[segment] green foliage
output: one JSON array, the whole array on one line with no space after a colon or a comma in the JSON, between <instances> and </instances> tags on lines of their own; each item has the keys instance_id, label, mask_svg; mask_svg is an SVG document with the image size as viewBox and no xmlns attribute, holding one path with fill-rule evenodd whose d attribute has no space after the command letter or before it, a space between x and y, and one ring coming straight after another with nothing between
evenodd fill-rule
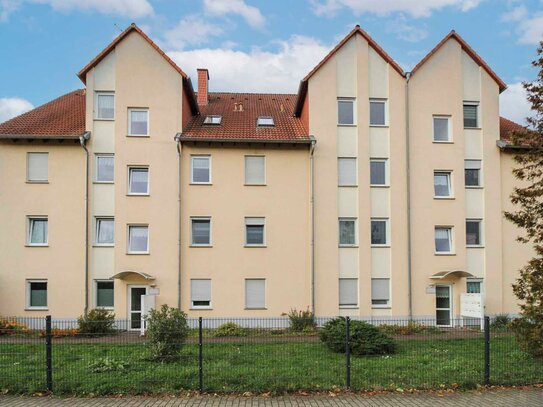
<instances>
[{"instance_id":1,"label":"green foliage","mask_svg":"<svg viewBox=\"0 0 543 407\"><path fill-rule=\"evenodd\" d=\"M507 331L510 327L511 323L511 319L508 314L499 314L494 317L490 326L492 330L497 331Z\"/></svg>"},{"instance_id":2,"label":"green foliage","mask_svg":"<svg viewBox=\"0 0 543 407\"><path fill-rule=\"evenodd\" d=\"M291 309L287 315L289 319L290 323L290 330L294 332L305 332L314 331L316 327L313 311L312 313L309 309L297 311L296 309Z\"/></svg>"},{"instance_id":3,"label":"green foliage","mask_svg":"<svg viewBox=\"0 0 543 407\"><path fill-rule=\"evenodd\" d=\"M98 335L98 336L111 334L115 332L114 328L115 318L115 314L111 311L98 308L90 311L85 315L80 316L78 319L78 327L79 333L87 335Z\"/></svg>"},{"instance_id":4,"label":"green foliage","mask_svg":"<svg viewBox=\"0 0 543 407\"><path fill-rule=\"evenodd\" d=\"M397 345L391 336L371 324L361 321L350 321L350 352L355 355L383 355L395 353L397 349ZM326 323L320 332L321 339L330 350L340 353L345 353L346 322L345 318L341 317L332 320Z\"/></svg>"},{"instance_id":5,"label":"green foliage","mask_svg":"<svg viewBox=\"0 0 543 407\"><path fill-rule=\"evenodd\" d=\"M401 335L424 334L440 334L444 332L441 329L435 326L430 326L419 323L414 321L410 321L405 325L388 325L384 324L379 326L379 329L383 332L393 335Z\"/></svg>"},{"instance_id":6,"label":"green foliage","mask_svg":"<svg viewBox=\"0 0 543 407\"><path fill-rule=\"evenodd\" d=\"M228 322L221 325L213 332L213 336L218 337L238 337L247 336L249 333L248 329L244 328L233 322Z\"/></svg>"},{"instance_id":7,"label":"green foliage","mask_svg":"<svg viewBox=\"0 0 543 407\"><path fill-rule=\"evenodd\" d=\"M158 310L152 309L146 318L147 324L146 336L148 348L150 352L150 359L160 361L173 361L177 359L184 343L188 335L189 330L186 319L186 314L177 308L172 308L165 304Z\"/></svg>"},{"instance_id":8,"label":"green foliage","mask_svg":"<svg viewBox=\"0 0 543 407\"><path fill-rule=\"evenodd\" d=\"M102 357L93 362L88 365L89 370L93 373L115 372L119 372L126 371L129 367L129 362L122 360L118 360L108 356Z\"/></svg>"},{"instance_id":9,"label":"green foliage","mask_svg":"<svg viewBox=\"0 0 543 407\"><path fill-rule=\"evenodd\" d=\"M25 333L28 331L28 327L24 324L19 322L14 319L4 318L0 317L0 335L7 335Z\"/></svg>"}]
</instances>

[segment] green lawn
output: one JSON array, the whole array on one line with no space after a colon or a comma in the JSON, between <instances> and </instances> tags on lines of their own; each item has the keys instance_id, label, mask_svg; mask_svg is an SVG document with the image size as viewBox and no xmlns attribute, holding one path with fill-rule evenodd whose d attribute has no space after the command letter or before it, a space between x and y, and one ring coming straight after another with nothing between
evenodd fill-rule
<instances>
[{"instance_id":1,"label":"green lawn","mask_svg":"<svg viewBox=\"0 0 543 407\"><path fill-rule=\"evenodd\" d=\"M204 345L204 387L206 391L245 392L331 389L345 386L345 356L333 353L319 342L261 343L244 343L242 338L240 343L212 343ZM79 344L59 343L54 346L53 351L55 394L161 393L198 388L198 348L196 344L185 345L179 362L171 363L148 362L145 347L141 344ZM399 351L396 355L384 357L352 357L352 389L409 388L436 388L443 386L472 387L483 382L483 340L476 339L399 340ZM30 393L45 389L45 348L42 342L34 344L0 344L0 388L19 393ZM518 350L513 338L509 337L492 338L492 372L491 379L493 384L526 384L543 382L543 361L533 359ZM100 373L94 373L91 364L104 356L111 361L125 363L124 367Z\"/></svg>"}]
</instances>

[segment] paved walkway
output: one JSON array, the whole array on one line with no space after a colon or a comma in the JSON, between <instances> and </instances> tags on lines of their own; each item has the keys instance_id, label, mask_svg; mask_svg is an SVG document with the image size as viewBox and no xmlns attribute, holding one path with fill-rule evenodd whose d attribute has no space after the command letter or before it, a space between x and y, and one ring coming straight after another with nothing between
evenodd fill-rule
<instances>
[{"instance_id":1,"label":"paved walkway","mask_svg":"<svg viewBox=\"0 0 543 407\"><path fill-rule=\"evenodd\" d=\"M169 398L91 398L69 399L63 398L0 396L0 406L20 407L65 406L92 407L137 407L171 407L175 406L184 407L222 406L235 407L333 407L400 406L404 407L417 406L455 406L476 407L481 406L506 407L543 406L543 388L531 388L520 390L504 390L481 392L469 392L439 395L434 393L362 395L314 396L257 397L211 396Z\"/></svg>"}]
</instances>

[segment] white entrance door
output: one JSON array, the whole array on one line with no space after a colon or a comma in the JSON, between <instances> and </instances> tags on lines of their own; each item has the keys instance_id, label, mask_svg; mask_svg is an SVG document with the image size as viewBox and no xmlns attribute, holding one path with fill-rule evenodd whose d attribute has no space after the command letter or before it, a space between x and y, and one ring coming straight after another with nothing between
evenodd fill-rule
<instances>
[{"instance_id":1,"label":"white entrance door","mask_svg":"<svg viewBox=\"0 0 543 407\"><path fill-rule=\"evenodd\" d=\"M436 285L436 324L443 326L452 326L452 287L449 285Z\"/></svg>"},{"instance_id":2,"label":"white entrance door","mask_svg":"<svg viewBox=\"0 0 543 407\"><path fill-rule=\"evenodd\" d=\"M128 296L129 303L128 305L130 325L130 330L140 330L142 326L142 296L146 295L148 290L147 286L130 285L128 288L129 291Z\"/></svg>"}]
</instances>

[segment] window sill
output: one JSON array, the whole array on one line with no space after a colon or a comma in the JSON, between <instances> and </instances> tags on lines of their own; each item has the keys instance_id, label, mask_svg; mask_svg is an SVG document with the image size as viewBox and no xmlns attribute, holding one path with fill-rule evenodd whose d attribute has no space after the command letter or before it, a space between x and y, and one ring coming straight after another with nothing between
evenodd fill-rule
<instances>
[{"instance_id":1,"label":"window sill","mask_svg":"<svg viewBox=\"0 0 543 407\"><path fill-rule=\"evenodd\" d=\"M50 247L49 246L49 244L26 244L25 247L42 248Z\"/></svg>"},{"instance_id":2,"label":"window sill","mask_svg":"<svg viewBox=\"0 0 543 407\"><path fill-rule=\"evenodd\" d=\"M454 144L454 141L442 141L432 140L433 144Z\"/></svg>"},{"instance_id":3,"label":"window sill","mask_svg":"<svg viewBox=\"0 0 543 407\"><path fill-rule=\"evenodd\" d=\"M342 244L338 245L339 248L359 248L359 245L340 245Z\"/></svg>"},{"instance_id":4,"label":"window sill","mask_svg":"<svg viewBox=\"0 0 543 407\"><path fill-rule=\"evenodd\" d=\"M388 125L370 124L369 127L372 128L389 128L389 125Z\"/></svg>"},{"instance_id":5,"label":"window sill","mask_svg":"<svg viewBox=\"0 0 543 407\"><path fill-rule=\"evenodd\" d=\"M114 184L114 181L93 181L93 184Z\"/></svg>"},{"instance_id":6,"label":"window sill","mask_svg":"<svg viewBox=\"0 0 543 407\"><path fill-rule=\"evenodd\" d=\"M115 118L100 118L96 117L92 120L97 121L101 121L110 122L115 121Z\"/></svg>"},{"instance_id":7,"label":"window sill","mask_svg":"<svg viewBox=\"0 0 543 407\"><path fill-rule=\"evenodd\" d=\"M471 249L483 249L486 247L483 245L466 245L466 248Z\"/></svg>"},{"instance_id":8,"label":"window sill","mask_svg":"<svg viewBox=\"0 0 543 407\"><path fill-rule=\"evenodd\" d=\"M29 184L49 184L49 181L47 180L27 180L26 183Z\"/></svg>"},{"instance_id":9,"label":"window sill","mask_svg":"<svg viewBox=\"0 0 543 407\"><path fill-rule=\"evenodd\" d=\"M188 309L193 310L213 310L213 308L211 307L203 307L205 306L200 307L194 306L192 306Z\"/></svg>"},{"instance_id":10,"label":"window sill","mask_svg":"<svg viewBox=\"0 0 543 407\"><path fill-rule=\"evenodd\" d=\"M455 200L455 197L453 196L433 196L434 200Z\"/></svg>"},{"instance_id":11,"label":"window sill","mask_svg":"<svg viewBox=\"0 0 543 407\"><path fill-rule=\"evenodd\" d=\"M357 127L357 124L342 124L338 123L337 126L340 127Z\"/></svg>"},{"instance_id":12,"label":"window sill","mask_svg":"<svg viewBox=\"0 0 543 407\"><path fill-rule=\"evenodd\" d=\"M211 248L214 246L212 245L196 244L193 244L189 245L189 247L194 248Z\"/></svg>"},{"instance_id":13,"label":"window sill","mask_svg":"<svg viewBox=\"0 0 543 407\"><path fill-rule=\"evenodd\" d=\"M480 127L468 127L464 126L464 129L467 130L482 130L482 128Z\"/></svg>"},{"instance_id":14,"label":"window sill","mask_svg":"<svg viewBox=\"0 0 543 407\"><path fill-rule=\"evenodd\" d=\"M210 182L190 182L189 185L202 185L206 186L207 184L207 186L214 185Z\"/></svg>"},{"instance_id":15,"label":"window sill","mask_svg":"<svg viewBox=\"0 0 543 407\"><path fill-rule=\"evenodd\" d=\"M267 186L267 184L266 183L258 184L245 183L244 186Z\"/></svg>"},{"instance_id":16,"label":"window sill","mask_svg":"<svg viewBox=\"0 0 543 407\"><path fill-rule=\"evenodd\" d=\"M465 185L465 188L468 189L484 189L484 187L482 186L477 186Z\"/></svg>"},{"instance_id":17,"label":"window sill","mask_svg":"<svg viewBox=\"0 0 543 407\"><path fill-rule=\"evenodd\" d=\"M150 138L150 135L135 135L127 134L126 137L133 138Z\"/></svg>"},{"instance_id":18,"label":"window sill","mask_svg":"<svg viewBox=\"0 0 543 407\"><path fill-rule=\"evenodd\" d=\"M245 307L244 309L247 310L267 310L267 308L266 307L262 307L250 308Z\"/></svg>"},{"instance_id":19,"label":"window sill","mask_svg":"<svg viewBox=\"0 0 543 407\"><path fill-rule=\"evenodd\" d=\"M434 255L439 256L456 256L456 253L450 252L434 252Z\"/></svg>"},{"instance_id":20,"label":"window sill","mask_svg":"<svg viewBox=\"0 0 543 407\"><path fill-rule=\"evenodd\" d=\"M389 305L372 305L371 309L391 309L391 306Z\"/></svg>"},{"instance_id":21,"label":"window sill","mask_svg":"<svg viewBox=\"0 0 543 407\"><path fill-rule=\"evenodd\" d=\"M356 188L359 186L356 184L348 185L344 185L338 184L338 187L343 188Z\"/></svg>"},{"instance_id":22,"label":"window sill","mask_svg":"<svg viewBox=\"0 0 543 407\"><path fill-rule=\"evenodd\" d=\"M104 310L113 311L114 309L114 307L108 306L100 306L96 305L95 308Z\"/></svg>"},{"instance_id":23,"label":"window sill","mask_svg":"<svg viewBox=\"0 0 543 407\"><path fill-rule=\"evenodd\" d=\"M144 255L150 255L150 252L126 252L126 255L135 255L139 256Z\"/></svg>"},{"instance_id":24,"label":"window sill","mask_svg":"<svg viewBox=\"0 0 543 407\"><path fill-rule=\"evenodd\" d=\"M380 245L376 244L372 244L371 247L372 248L390 248L391 246L390 244L386 244Z\"/></svg>"},{"instance_id":25,"label":"window sill","mask_svg":"<svg viewBox=\"0 0 543 407\"><path fill-rule=\"evenodd\" d=\"M142 193L140 194L132 193L127 193L126 196L139 197L147 197L151 195L148 193L144 193L146 194Z\"/></svg>"},{"instance_id":26,"label":"window sill","mask_svg":"<svg viewBox=\"0 0 543 407\"><path fill-rule=\"evenodd\" d=\"M91 247L96 248L114 248L114 244L95 244Z\"/></svg>"},{"instance_id":27,"label":"window sill","mask_svg":"<svg viewBox=\"0 0 543 407\"><path fill-rule=\"evenodd\" d=\"M356 305L341 305L340 304L339 309L358 309L360 308Z\"/></svg>"},{"instance_id":28,"label":"window sill","mask_svg":"<svg viewBox=\"0 0 543 407\"><path fill-rule=\"evenodd\" d=\"M254 245L245 244L244 247L247 248L267 248L267 245L263 244L262 245L258 245L254 244Z\"/></svg>"},{"instance_id":29,"label":"window sill","mask_svg":"<svg viewBox=\"0 0 543 407\"><path fill-rule=\"evenodd\" d=\"M23 310L28 311L47 311L50 309L47 307L27 307Z\"/></svg>"},{"instance_id":30,"label":"window sill","mask_svg":"<svg viewBox=\"0 0 543 407\"><path fill-rule=\"evenodd\" d=\"M390 185L386 184L370 184L370 187L373 188L390 188Z\"/></svg>"}]
</instances>

